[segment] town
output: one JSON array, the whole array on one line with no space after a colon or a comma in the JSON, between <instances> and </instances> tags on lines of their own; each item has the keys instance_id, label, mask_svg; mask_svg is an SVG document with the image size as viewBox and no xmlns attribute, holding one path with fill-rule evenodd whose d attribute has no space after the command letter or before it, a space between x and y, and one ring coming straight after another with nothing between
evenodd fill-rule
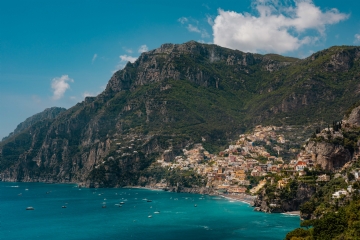
<instances>
[{"instance_id":1,"label":"town","mask_svg":"<svg viewBox=\"0 0 360 240\"><path fill-rule=\"evenodd\" d=\"M245 134L241 134L235 144L216 155L211 154L203 148L202 144L196 144L189 150L183 149L184 156L177 156L171 161L167 161L163 158L157 160L157 163L170 170L178 169L183 170L192 170L208 179L207 180L206 188L211 188L220 194L225 193L232 195L256 194L266 183L270 178L272 183L274 179L268 176L285 176L276 182L278 188L282 188L286 186L292 178L306 175L305 169L310 170L314 168L315 154L298 149L283 149L284 144L288 141L281 132L281 127L271 126L264 127L259 124L252 133ZM330 175L322 174L317 176L317 182L326 182L330 181ZM293 159L284 160L280 153L286 151L291 152L295 155ZM166 182L156 184L155 188L166 188ZM334 199L340 194L345 194L344 189L334 193ZM354 172L358 180L360 172Z\"/></svg>"}]
</instances>

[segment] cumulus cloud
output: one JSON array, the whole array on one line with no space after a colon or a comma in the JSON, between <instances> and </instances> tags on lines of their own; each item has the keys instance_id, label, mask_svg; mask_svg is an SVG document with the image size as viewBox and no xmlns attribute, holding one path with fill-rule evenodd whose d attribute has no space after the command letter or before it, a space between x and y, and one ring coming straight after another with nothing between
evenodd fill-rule
<instances>
[{"instance_id":1,"label":"cumulus cloud","mask_svg":"<svg viewBox=\"0 0 360 240\"><path fill-rule=\"evenodd\" d=\"M57 77L52 79L51 87L53 90L53 100L58 100L63 97L63 96L66 91L66 90L70 88L69 82L73 82L75 81L67 76L69 75L62 75L61 77Z\"/></svg>"},{"instance_id":2,"label":"cumulus cloud","mask_svg":"<svg viewBox=\"0 0 360 240\"><path fill-rule=\"evenodd\" d=\"M337 23L348 18L350 16L340 12L336 9L331 9L324 12L318 7L313 4L312 0L292 0L293 4L287 5L281 4L281 1L275 0L258 0L253 2L253 8L258 14L257 16L246 13L239 13L232 11L225 11L219 8L218 15L214 20L213 29L214 43L222 46L249 52L269 52L282 53L296 50L303 45L313 43L319 40L320 37L325 37L325 32L326 26ZM306 34L306 30L314 30L318 34L312 35Z\"/></svg>"},{"instance_id":3,"label":"cumulus cloud","mask_svg":"<svg viewBox=\"0 0 360 240\"><path fill-rule=\"evenodd\" d=\"M148 49L147 45L141 45L138 50L139 53L147 52L148 50Z\"/></svg>"},{"instance_id":4,"label":"cumulus cloud","mask_svg":"<svg viewBox=\"0 0 360 240\"><path fill-rule=\"evenodd\" d=\"M97 54L95 53L92 59L92 62L93 64L96 59L97 57Z\"/></svg>"},{"instance_id":5,"label":"cumulus cloud","mask_svg":"<svg viewBox=\"0 0 360 240\"><path fill-rule=\"evenodd\" d=\"M354 38L355 37L354 43L360 43L360 34L355 34Z\"/></svg>"}]
</instances>

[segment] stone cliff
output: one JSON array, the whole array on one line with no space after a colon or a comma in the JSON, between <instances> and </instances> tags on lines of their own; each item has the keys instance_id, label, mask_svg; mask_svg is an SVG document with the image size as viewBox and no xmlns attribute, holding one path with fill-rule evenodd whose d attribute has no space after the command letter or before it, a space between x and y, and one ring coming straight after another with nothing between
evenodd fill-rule
<instances>
[{"instance_id":1,"label":"stone cliff","mask_svg":"<svg viewBox=\"0 0 360 240\"><path fill-rule=\"evenodd\" d=\"M264 212L273 213L280 213L294 211L300 211L300 205L309 200L314 193L315 193L316 189L315 187L304 183L298 182L293 187L295 188L293 192L291 197L286 197L282 196L283 189L276 189L275 194L276 198L269 194L269 190L265 187L259 192L257 197L254 202L255 210Z\"/></svg>"}]
</instances>

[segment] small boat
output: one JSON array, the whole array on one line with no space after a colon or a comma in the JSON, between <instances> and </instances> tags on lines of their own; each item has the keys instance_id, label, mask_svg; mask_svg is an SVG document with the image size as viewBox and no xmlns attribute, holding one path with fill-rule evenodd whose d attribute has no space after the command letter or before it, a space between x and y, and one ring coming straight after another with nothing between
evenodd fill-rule
<instances>
[{"instance_id":1,"label":"small boat","mask_svg":"<svg viewBox=\"0 0 360 240\"><path fill-rule=\"evenodd\" d=\"M148 218L152 218L152 215L149 215Z\"/></svg>"},{"instance_id":2,"label":"small boat","mask_svg":"<svg viewBox=\"0 0 360 240\"><path fill-rule=\"evenodd\" d=\"M147 202L152 202L152 200L147 200Z\"/></svg>"},{"instance_id":3,"label":"small boat","mask_svg":"<svg viewBox=\"0 0 360 240\"><path fill-rule=\"evenodd\" d=\"M66 208L68 207L64 205L63 207L62 205L62 208Z\"/></svg>"},{"instance_id":4,"label":"small boat","mask_svg":"<svg viewBox=\"0 0 360 240\"><path fill-rule=\"evenodd\" d=\"M26 210L34 210L34 208L32 207L27 207Z\"/></svg>"},{"instance_id":5,"label":"small boat","mask_svg":"<svg viewBox=\"0 0 360 240\"><path fill-rule=\"evenodd\" d=\"M106 208L106 205L102 205L102 208Z\"/></svg>"},{"instance_id":6,"label":"small boat","mask_svg":"<svg viewBox=\"0 0 360 240\"><path fill-rule=\"evenodd\" d=\"M21 196L22 194L23 193L19 193L18 196Z\"/></svg>"},{"instance_id":7,"label":"small boat","mask_svg":"<svg viewBox=\"0 0 360 240\"><path fill-rule=\"evenodd\" d=\"M155 211L154 214L159 214L161 212L159 211Z\"/></svg>"},{"instance_id":8,"label":"small boat","mask_svg":"<svg viewBox=\"0 0 360 240\"><path fill-rule=\"evenodd\" d=\"M119 205L119 207L122 207L122 205Z\"/></svg>"},{"instance_id":9,"label":"small boat","mask_svg":"<svg viewBox=\"0 0 360 240\"><path fill-rule=\"evenodd\" d=\"M120 204L125 204L125 202L120 202Z\"/></svg>"},{"instance_id":10,"label":"small boat","mask_svg":"<svg viewBox=\"0 0 360 240\"><path fill-rule=\"evenodd\" d=\"M25 191L28 191L30 189L25 189Z\"/></svg>"},{"instance_id":11,"label":"small boat","mask_svg":"<svg viewBox=\"0 0 360 240\"><path fill-rule=\"evenodd\" d=\"M148 201L146 200L149 200L145 198L141 200Z\"/></svg>"},{"instance_id":12,"label":"small boat","mask_svg":"<svg viewBox=\"0 0 360 240\"><path fill-rule=\"evenodd\" d=\"M197 204L195 204L194 207L197 207Z\"/></svg>"}]
</instances>

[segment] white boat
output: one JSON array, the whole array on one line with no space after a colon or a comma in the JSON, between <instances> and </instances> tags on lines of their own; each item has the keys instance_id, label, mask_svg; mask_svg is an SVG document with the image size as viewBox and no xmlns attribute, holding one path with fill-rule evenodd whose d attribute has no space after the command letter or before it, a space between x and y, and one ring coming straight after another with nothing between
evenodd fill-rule
<instances>
[{"instance_id":1,"label":"white boat","mask_svg":"<svg viewBox=\"0 0 360 240\"><path fill-rule=\"evenodd\" d=\"M34 208L30 206L31 207L27 207L26 210L34 210Z\"/></svg>"},{"instance_id":2,"label":"white boat","mask_svg":"<svg viewBox=\"0 0 360 240\"><path fill-rule=\"evenodd\" d=\"M149 215L148 218L152 218L152 215Z\"/></svg>"},{"instance_id":3,"label":"white boat","mask_svg":"<svg viewBox=\"0 0 360 240\"><path fill-rule=\"evenodd\" d=\"M154 214L159 214L161 212L159 211L155 211Z\"/></svg>"}]
</instances>

